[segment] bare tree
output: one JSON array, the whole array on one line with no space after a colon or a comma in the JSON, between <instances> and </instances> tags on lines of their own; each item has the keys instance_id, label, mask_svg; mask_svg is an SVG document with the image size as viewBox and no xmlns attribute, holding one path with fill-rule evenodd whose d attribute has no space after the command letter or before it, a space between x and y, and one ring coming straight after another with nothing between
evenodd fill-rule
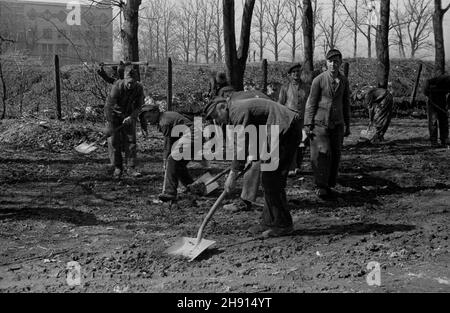
<instances>
[{"instance_id":1,"label":"bare tree","mask_svg":"<svg viewBox=\"0 0 450 313\"><path fill-rule=\"evenodd\" d=\"M267 1L262 0L258 0L255 6L254 13L255 17L254 19L255 23L253 24L256 31L257 35L253 36L253 41L256 45L259 52L260 61L263 61L264 50L266 46L268 38L267 34L266 11L267 10L266 3Z\"/></svg>"},{"instance_id":2,"label":"bare tree","mask_svg":"<svg viewBox=\"0 0 450 313\"><path fill-rule=\"evenodd\" d=\"M172 31L174 20L175 22L175 8L174 4L170 1L166 0L167 1L163 1L162 7L159 8L162 13L162 39L164 47L164 61L167 61L171 52L172 52L174 46L172 40L174 35Z\"/></svg>"},{"instance_id":3,"label":"bare tree","mask_svg":"<svg viewBox=\"0 0 450 313\"><path fill-rule=\"evenodd\" d=\"M347 4L345 0L339 0L340 3L344 9L347 13L350 20L345 23L346 26L352 31L353 37L353 57L355 58L357 57L358 45L358 33L360 32L359 28L361 24L360 13L359 14L360 8L360 4L362 3L358 0L355 0L355 4L354 8L350 11Z\"/></svg>"},{"instance_id":4,"label":"bare tree","mask_svg":"<svg viewBox=\"0 0 450 313\"><path fill-rule=\"evenodd\" d=\"M282 18L284 13L285 7L285 0L274 0L267 3L267 10L269 30L268 33L268 40L274 48L270 50L274 53L275 61L278 61L281 47L281 43L282 43L287 34L286 30L286 26L283 22Z\"/></svg>"},{"instance_id":5,"label":"bare tree","mask_svg":"<svg viewBox=\"0 0 450 313\"><path fill-rule=\"evenodd\" d=\"M445 51L443 31L443 20L445 13L450 9L450 3L444 8L442 8L442 4L441 0L434 0L434 5L433 24L435 44L435 70L436 74L445 74Z\"/></svg>"},{"instance_id":6,"label":"bare tree","mask_svg":"<svg viewBox=\"0 0 450 313\"><path fill-rule=\"evenodd\" d=\"M411 58L414 58L418 50L425 47L430 47L429 38L432 33L432 28L430 23L432 19L432 10L430 4L428 0L406 0L405 3L406 12L409 17L407 24L408 36L410 44L411 54Z\"/></svg>"},{"instance_id":7,"label":"bare tree","mask_svg":"<svg viewBox=\"0 0 450 313\"><path fill-rule=\"evenodd\" d=\"M378 87L381 88L387 89L388 85L389 73L390 69L389 50L389 30L390 26L389 22L390 14L390 0L380 0L380 25L377 26L376 47L378 64L377 62L377 79Z\"/></svg>"},{"instance_id":8,"label":"bare tree","mask_svg":"<svg viewBox=\"0 0 450 313\"><path fill-rule=\"evenodd\" d=\"M297 49L301 46L301 41L297 38L300 31L301 24L298 19L301 17L300 4L300 0L286 0L287 12L285 18L285 20L288 26L289 32L291 36L291 40L287 43L291 50L291 58L292 62L295 62Z\"/></svg>"},{"instance_id":9,"label":"bare tree","mask_svg":"<svg viewBox=\"0 0 450 313\"><path fill-rule=\"evenodd\" d=\"M304 71L306 74L307 79L307 83L312 83L312 73L314 69L313 61L314 47L313 41L314 39L314 33L313 10L311 0L302 0L302 4L301 8L302 12L302 26L303 30L304 50Z\"/></svg>"},{"instance_id":10,"label":"bare tree","mask_svg":"<svg viewBox=\"0 0 450 313\"><path fill-rule=\"evenodd\" d=\"M227 73L228 80L234 88L236 90L243 90L243 83L250 42L250 37L251 23L255 0L246 0L244 7L241 28L239 48L236 50L235 18L235 9L234 0L223 0L223 12L224 34L225 53Z\"/></svg>"},{"instance_id":11,"label":"bare tree","mask_svg":"<svg viewBox=\"0 0 450 313\"><path fill-rule=\"evenodd\" d=\"M347 13L348 17L352 20L353 24L365 38L367 41L367 47L368 59L372 58L372 31L377 29L374 26L369 23L364 23L358 19L357 19L355 14L353 14L351 9L349 9L349 8L345 2L340 0L340 3ZM367 0L363 0L363 3L364 7L368 7L368 3ZM367 15L370 12L366 12Z\"/></svg>"},{"instance_id":12,"label":"bare tree","mask_svg":"<svg viewBox=\"0 0 450 313\"><path fill-rule=\"evenodd\" d=\"M222 37L223 33L222 22L222 7L220 4L220 0L214 0L214 2L212 3L214 15L213 24L213 31L212 36L215 43L215 48L214 50L217 56L217 58L218 62L222 62L223 57L222 50L223 46L222 45Z\"/></svg>"},{"instance_id":13,"label":"bare tree","mask_svg":"<svg viewBox=\"0 0 450 313\"><path fill-rule=\"evenodd\" d=\"M180 12L179 12L177 20L179 24L178 32L178 36L180 39L180 44L183 51L184 60L187 64L189 63L190 53L192 41L192 17L191 12L185 2L181 2L181 4L179 8Z\"/></svg>"},{"instance_id":14,"label":"bare tree","mask_svg":"<svg viewBox=\"0 0 450 313\"><path fill-rule=\"evenodd\" d=\"M9 43L14 43L14 41L8 38L5 38L0 35L0 78L2 86L2 98L3 110L0 119L4 119L6 115L6 102L8 98L7 90L4 72L3 71L3 57L2 59L3 53L3 46Z\"/></svg>"},{"instance_id":15,"label":"bare tree","mask_svg":"<svg viewBox=\"0 0 450 313\"><path fill-rule=\"evenodd\" d=\"M400 10L399 6L399 2L397 0L396 7L392 9L393 28L395 31L395 35L396 33L395 39L393 39L393 43L398 46L400 58L406 58L406 55L404 39L404 33L403 33L406 16L405 13Z\"/></svg>"},{"instance_id":16,"label":"bare tree","mask_svg":"<svg viewBox=\"0 0 450 313\"><path fill-rule=\"evenodd\" d=\"M201 46L200 37L200 23L201 25L200 16L200 0L189 0L192 19L193 21L193 34L194 38L193 41L194 47L193 45L194 51L194 62L198 64L199 55Z\"/></svg>"},{"instance_id":17,"label":"bare tree","mask_svg":"<svg viewBox=\"0 0 450 313\"><path fill-rule=\"evenodd\" d=\"M203 44L205 60L208 65L209 63L211 47L210 46L213 28L214 20L214 7L212 6L204 0L200 1L201 23L201 31L203 35Z\"/></svg>"},{"instance_id":18,"label":"bare tree","mask_svg":"<svg viewBox=\"0 0 450 313\"><path fill-rule=\"evenodd\" d=\"M323 16L318 21L319 25L323 32L325 38L324 43L324 50L332 49L336 47L336 44L341 34L341 31L344 26L344 22L338 19L337 16L339 14L340 2L337 0L331 0L331 10L330 15L331 21Z\"/></svg>"}]
</instances>

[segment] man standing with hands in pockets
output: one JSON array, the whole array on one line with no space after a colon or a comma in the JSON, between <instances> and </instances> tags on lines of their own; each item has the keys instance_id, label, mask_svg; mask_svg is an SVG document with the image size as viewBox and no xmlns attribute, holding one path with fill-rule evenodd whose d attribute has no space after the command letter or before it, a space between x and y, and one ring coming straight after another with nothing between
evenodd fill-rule
<instances>
[{"instance_id":1,"label":"man standing with hands in pockets","mask_svg":"<svg viewBox=\"0 0 450 313\"><path fill-rule=\"evenodd\" d=\"M311 158L317 191L317 195L323 199L328 199L334 196L334 192L331 188L335 187L337 178L343 142L343 138L350 135L350 98L349 83L346 77L342 75L339 71L342 61L342 55L340 51L332 48L326 55L327 71L322 73L313 80L309 97L306 105L304 123L305 130L311 140Z\"/></svg>"}]
</instances>

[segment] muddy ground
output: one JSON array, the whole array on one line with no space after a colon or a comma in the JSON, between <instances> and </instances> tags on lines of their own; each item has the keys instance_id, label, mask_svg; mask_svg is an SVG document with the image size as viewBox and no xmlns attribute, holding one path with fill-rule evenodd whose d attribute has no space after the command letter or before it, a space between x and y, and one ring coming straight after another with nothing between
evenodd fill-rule
<instances>
[{"instance_id":1,"label":"muddy ground","mask_svg":"<svg viewBox=\"0 0 450 313\"><path fill-rule=\"evenodd\" d=\"M306 162L304 176L289 179L288 195L296 231L292 236L269 239L254 239L246 230L259 219L260 211L232 214L220 208L207 227L205 237L216 241L216 245L192 263L166 255L164 251L180 236L194 237L203 218L219 193L196 200L186 196L180 202L177 209L154 203L162 183L162 141L158 139L147 140L139 138L142 178L125 177L119 183L113 180L107 170L106 148L102 147L91 155L81 156L72 151L52 153L45 149L38 150L20 149L10 144L2 144L0 155L0 292L322 292L450 292L450 150L445 148L431 148L427 140L426 120L394 119L386 135L386 142L378 146L362 147L357 145L358 134L366 122L355 122L352 127L352 136L346 139L338 190L340 194L337 201L323 202L314 196L310 164ZM81 267L81 286L68 286L66 265L70 261L77 261ZM366 279L370 271L366 268L370 261L379 262L381 269L380 285L369 286ZM204 171L198 164L192 163L192 174L198 177ZM227 165L223 162L213 162L213 172L217 173Z\"/></svg>"}]
</instances>

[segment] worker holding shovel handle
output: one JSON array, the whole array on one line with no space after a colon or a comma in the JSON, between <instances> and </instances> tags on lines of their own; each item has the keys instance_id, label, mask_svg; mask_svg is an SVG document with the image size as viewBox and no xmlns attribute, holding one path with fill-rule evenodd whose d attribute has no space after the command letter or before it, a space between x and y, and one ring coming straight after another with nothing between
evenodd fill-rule
<instances>
[{"instance_id":1,"label":"worker holding shovel handle","mask_svg":"<svg viewBox=\"0 0 450 313\"><path fill-rule=\"evenodd\" d=\"M120 178L124 170L122 153L124 152L127 161L128 173L133 176L138 176L135 169L136 163L136 132L135 132L137 117L144 102L144 94L142 84L137 81L137 73L131 64L124 67L124 78L115 82L106 101L105 110L105 114L108 130L115 130L123 125L123 127L116 131L113 131L111 138L112 148L111 155L114 168L114 178Z\"/></svg>"}]
</instances>

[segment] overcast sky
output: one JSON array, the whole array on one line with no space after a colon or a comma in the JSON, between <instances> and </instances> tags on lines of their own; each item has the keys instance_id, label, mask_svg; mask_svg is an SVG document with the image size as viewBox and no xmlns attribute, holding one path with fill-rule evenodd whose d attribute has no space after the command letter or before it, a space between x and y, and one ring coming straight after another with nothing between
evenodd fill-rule
<instances>
[{"instance_id":1,"label":"overcast sky","mask_svg":"<svg viewBox=\"0 0 450 313\"><path fill-rule=\"evenodd\" d=\"M444 37L446 49L446 58L450 60L450 11L445 15L444 22ZM43 2L41 1L50 2L56 2L63 3L78 2L85 3L90 1L88 0L72 0L68 1L56 0L24 0L26 1L30 1ZM242 8L241 4L245 0L236 0L236 19L239 23L240 18L242 14ZM352 55L352 45L348 44L349 48L341 47L344 54ZM325 0L318 0L325 5L325 11L328 7L329 1ZM364 49L359 51L367 50L365 42L361 40L361 48ZM443 8L450 2L450 0L442 0ZM432 51L427 53L429 58L434 59L434 54ZM397 50L396 48L390 49L394 52L393 54L394 58ZM403 0L391 0L391 3L398 1L403 4ZM239 32L240 26L235 29ZM176 0L176 2L184 0ZM360 37L364 37L361 34Z\"/></svg>"}]
</instances>

